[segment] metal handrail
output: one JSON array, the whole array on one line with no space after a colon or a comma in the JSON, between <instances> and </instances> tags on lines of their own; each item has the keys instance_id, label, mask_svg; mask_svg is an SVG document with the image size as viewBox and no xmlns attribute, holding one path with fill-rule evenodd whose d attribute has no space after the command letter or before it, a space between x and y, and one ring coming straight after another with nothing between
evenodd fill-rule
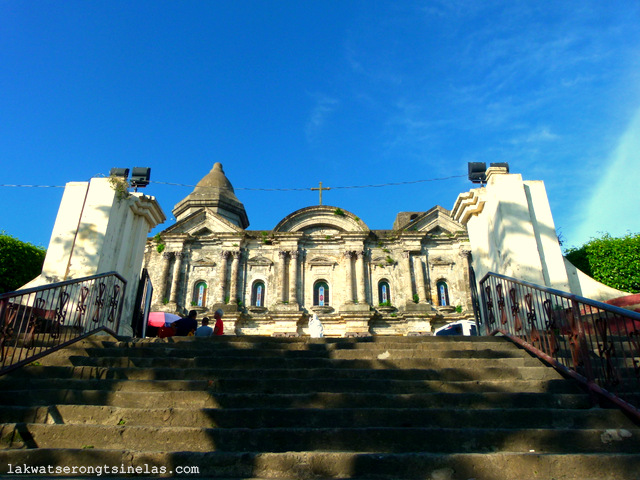
<instances>
[{"instance_id":1,"label":"metal handrail","mask_svg":"<svg viewBox=\"0 0 640 480\"><path fill-rule=\"evenodd\" d=\"M0 294L0 375L32 362L41 357L100 331L106 331L114 335L118 331L126 289L126 280L116 272L110 272L53 284Z\"/></svg>"},{"instance_id":2,"label":"metal handrail","mask_svg":"<svg viewBox=\"0 0 640 480\"><path fill-rule=\"evenodd\" d=\"M552 365L562 373L583 383L591 392L607 399L640 420L640 314L632 311L569 293L490 272L480 281L481 317L478 321L481 334L490 335L502 334Z\"/></svg>"}]
</instances>

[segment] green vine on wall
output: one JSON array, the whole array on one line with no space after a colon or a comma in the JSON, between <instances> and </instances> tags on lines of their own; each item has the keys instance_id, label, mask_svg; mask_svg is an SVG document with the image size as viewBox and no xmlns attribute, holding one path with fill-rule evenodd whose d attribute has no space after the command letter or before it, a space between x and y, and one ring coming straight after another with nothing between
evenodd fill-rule
<instances>
[{"instance_id":1,"label":"green vine on wall","mask_svg":"<svg viewBox=\"0 0 640 480\"><path fill-rule=\"evenodd\" d=\"M165 249L165 245L159 232L154 237L155 242L156 240L157 246L156 244L156 249L158 253L162 253Z\"/></svg>"},{"instance_id":2,"label":"green vine on wall","mask_svg":"<svg viewBox=\"0 0 640 480\"><path fill-rule=\"evenodd\" d=\"M130 186L128 182L124 179L120 177L112 176L108 178L111 188L115 191L117 200L120 201L128 198L130 194L128 190Z\"/></svg>"}]
</instances>

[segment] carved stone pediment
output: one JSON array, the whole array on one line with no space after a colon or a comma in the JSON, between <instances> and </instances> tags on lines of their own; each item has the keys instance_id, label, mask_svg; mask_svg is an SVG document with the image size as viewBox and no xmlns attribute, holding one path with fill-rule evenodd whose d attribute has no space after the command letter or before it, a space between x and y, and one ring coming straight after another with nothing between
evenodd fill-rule
<instances>
[{"instance_id":1,"label":"carved stone pediment","mask_svg":"<svg viewBox=\"0 0 640 480\"><path fill-rule=\"evenodd\" d=\"M337 265L335 261L325 257L314 257L309 261L309 265L312 266L332 266Z\"/></svg>"},{"instance_id":2,"label":"carved stone pediment","mask_svg":"<svg viewBox=\"0 0 640 480\"><path fill-rule=\"evenodd\" d=\"M206 237L210 236L214 234L210 229L205 227L192 233L192 236L197 237Z\"/></svg>"},{"instance_id":3,"label":"carved stone pediment","mask_svg":"<svg viewBox=\"0 0 640 480\"><path fill-rule=\"evenodd\" d=\"M443 266L455 264L455 263L450 257L446 256L436 256L429 258L429 262L431 265L438 266Z\"/></svg>"},{"instance_id":4,"label":"carved stone pediment","mask_svg":"<svg viewBox=\"0 0 640 480\"><path fill-rule=\"evenodd\" d=\"M250 258L247 262L247 264L251 266L272 266L273 262L269 259L263 256L258 256Z\"/></svg>"},{"instance_id":5,"label":"carved stone pediment","mask_svg":"<svg viewBox=\"0 0 640 480\"><path fill-rule=\"evenodd\" d=\"M330 226L319 225L317 226L310 227L303 229L303 233L310 235L319 235L323 236L328 235L336 235L342 233L342 230L337 229Z\"/></svg>"},{"instance_id":6,"label":"carved stone pediment","mask_svg":"<svg viewBox=\"0 0 640 480\"><path fill-rule=\"evenodd\" d=\"M191 262L192 269L193 268L211 268L216 267L217 263L211 260L201 260L199 261Z\"/></svg>"},{"instance_id":7,"label":"carved stone pediment","mask_svg":"<svg viewBox=\"0 0 640 480\"><path fill-rule=\"evenodd\" d=\"M323 234L328 235L345 232L362 233L368 233L369 229L363 221L352 213L340 208L323 205L318 205L301 209L287 216L274 228L274 232L300 232L316 234L321 230L328 232Z\"/></svg>"}]
</instances>

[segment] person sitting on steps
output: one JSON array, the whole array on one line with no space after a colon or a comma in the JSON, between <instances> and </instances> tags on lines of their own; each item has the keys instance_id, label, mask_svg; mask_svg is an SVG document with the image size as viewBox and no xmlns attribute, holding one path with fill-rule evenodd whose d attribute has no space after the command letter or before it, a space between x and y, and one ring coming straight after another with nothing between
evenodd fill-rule
<instances>
[{"instance_id":1,"label":"person sitting on steps","mask_svg":"<svg viewBox=\"0 0 640 480\"><path fill-rule=\"evenodd\" d=\"M173 323L173 326L176 330L175 336L184 336L193 335L198 327L198 324L196 319L197 315L197 310L191 310L187 317L182 318Z\"/></svg>"},{"instance_id":2,"label":"person sitting on steps","mask_svg":"<svg viewBox=\"0 0 640 480\"><path fill-rule=\"evenodd\" d=\"M214 314L214 319L216 320L213 332L213 335L223 335L224 333L223 323L222 318L224 313L222 309L218 309Z\"/></svg>"},{"instance_id":3,"label":"person sitting on steps","mask_svg":"<svg viewBox=\"0 0 640 480\"><path fill-rule=\"evenodd\" d=\"M209 325L209 318L205 316L202 320L202 326L199 327L195 332L195 336L198 337L208 337L212 335L213 334L213 330Z\"/></svg>"}]
</instances>

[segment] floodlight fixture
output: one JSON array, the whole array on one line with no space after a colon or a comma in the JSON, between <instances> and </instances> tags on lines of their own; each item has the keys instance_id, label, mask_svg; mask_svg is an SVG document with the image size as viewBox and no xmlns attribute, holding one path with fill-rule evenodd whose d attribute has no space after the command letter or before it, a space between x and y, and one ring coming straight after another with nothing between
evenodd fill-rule
<instances>
[{"instance_id":1,"label":"floodlight fixture","mask_svg":"<svg viewBox=\"0 0 640 480\"><path fill-rule=\"evenodd\" d=\"M142 188L146 187L149 183L150 175L151 168L147 167L135 167L132 169L132 173L130 182L132 187L137 191L137 188Z\"/></svg>"},{"instance_id":2,"label":"floodlight fixture","mask_svg":"<svg viewBox=\"0 0 640 480\"><path fill-rule=\"evenodd\" d=\"M110 176L113 177L123 178L125 180L128 178L130 169L126 168L112 168L110 171Z\"/></svg>"},{"instance_id":3,"label":"floodlight fixture","mask_svg":"<svg viewBox=\"0 0 640 480\"><path fill-rule=\"evenodd\" d=\"M486 162L468 162L468 176L469 180L473 183L478 183L482 184L486 183Z\"/></svg>"}]
</instances>

